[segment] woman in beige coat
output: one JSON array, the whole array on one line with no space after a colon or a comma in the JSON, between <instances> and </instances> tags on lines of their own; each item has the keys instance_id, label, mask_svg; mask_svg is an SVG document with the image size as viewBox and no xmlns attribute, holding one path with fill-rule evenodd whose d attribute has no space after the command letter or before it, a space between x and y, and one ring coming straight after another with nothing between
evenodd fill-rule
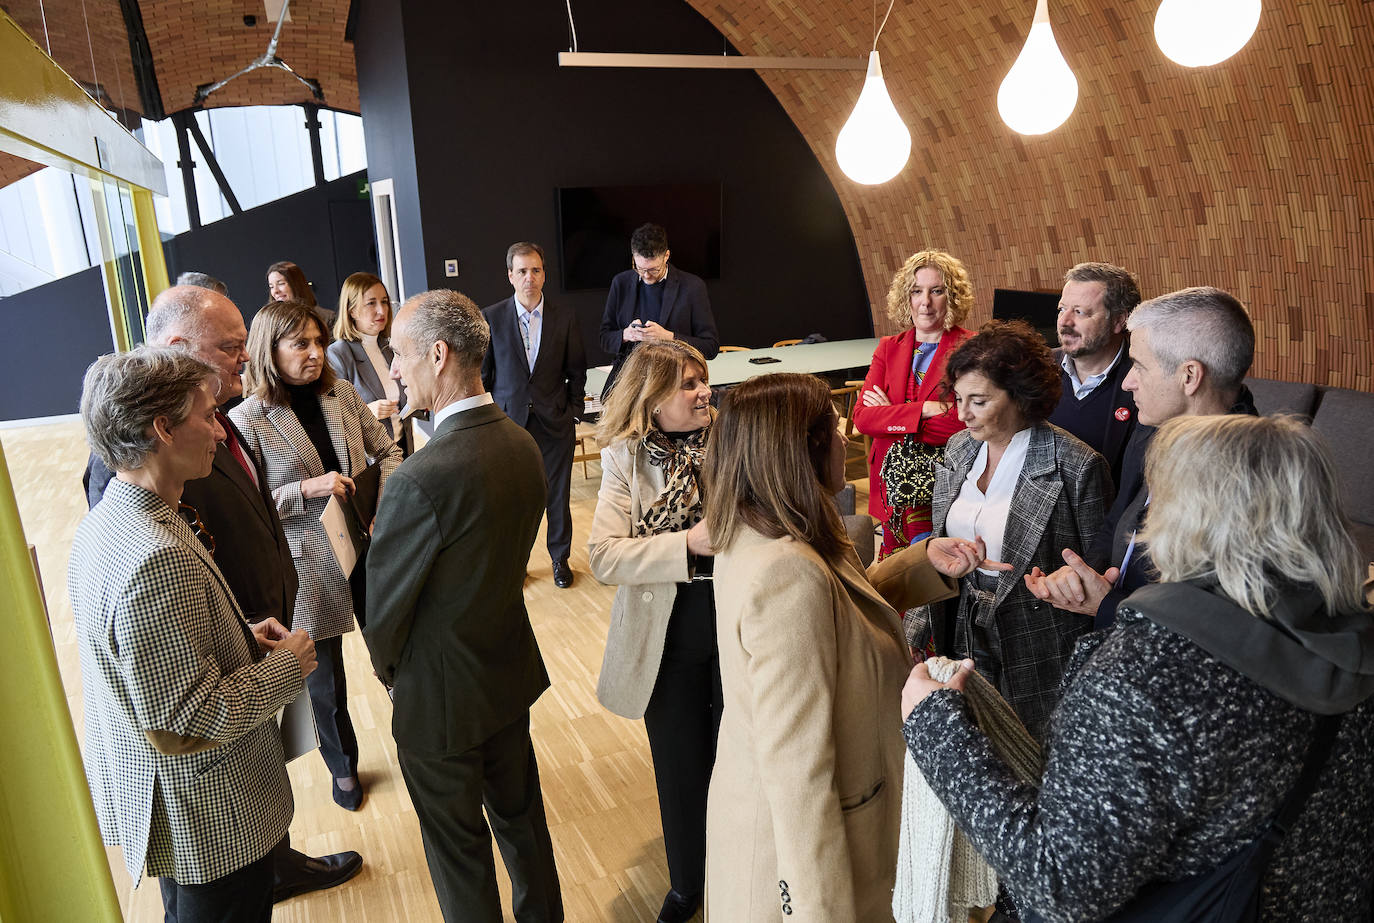
<instances>
[{"instance_id":1,"label":"woman in beige coat","mask_svg":"<svg viewBox=\"0 0 1374 923\"><path fill-rule=\"evenodd\" d=\"M705 531L699 475L712 416L705 360L695 348L679 341L655 341L642 344L631 353L608 396L599 431L602 444L602 481L590 538L590 564L593 575L603 583L618 584L597 695L606 708L629 719L644 718L654 766L671 887L658 918L661 923L686 923L700 905L705 871L706 798L721 713L720 673L716 654L710 547Z\"/></svg>"},{"instance_id":2,"label":"woman in beige coat","mask_svg":"<svg viewBox=\"0 0 1374 923\"><path fill-rule=\"evenodd\" d=\"M844 485L845 444L826 384L811 376L783 373L752 378L727 394L709 444L706 476L707 526L716 548L717 635L725 705L707 811L707 918L715 923L777 919L830 923L890 921L898 842L903 740L891 716L911 663L898 614L884 597L901 607L954 595L956 585L936 571L955 575L981 562L980 548L965 542L918 543L864 573L830 497ZM903 579L879 593L869 579L889 574Z\"/></svg>"}]
</instances>

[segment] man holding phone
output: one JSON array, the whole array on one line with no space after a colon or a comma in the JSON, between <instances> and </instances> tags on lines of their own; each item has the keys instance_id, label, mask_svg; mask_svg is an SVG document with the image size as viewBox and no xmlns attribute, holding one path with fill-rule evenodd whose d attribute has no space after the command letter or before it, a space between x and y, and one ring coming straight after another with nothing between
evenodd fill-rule
<instances>
[{"instance_id":1,"label":"man holding phone","mask_svg":"<svg viewBox=\"0 0 1374 923\"><path fill-rule=\"evenodd\" d=\"M705 284L700 278L669 264L670 254L665 229L653 224L645 224L633 231L630 242L632 268L616 275L612 282L600 328L600 343L603 350L616 356L603 393L607 395L625 360L636 345L646 340L680 339L698 349L709 361L719 352L719 339Z\"/></svg>"}]
</instances>

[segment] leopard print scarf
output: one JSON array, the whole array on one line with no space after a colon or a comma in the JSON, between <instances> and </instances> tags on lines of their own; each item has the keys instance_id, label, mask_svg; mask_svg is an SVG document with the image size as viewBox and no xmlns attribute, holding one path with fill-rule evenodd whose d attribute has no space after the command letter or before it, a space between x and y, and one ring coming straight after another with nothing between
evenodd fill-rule
<instances>
[{"instance_id":1,"label":"leopard print scarf","mask_svg":"<svg viewBox=\"0 0 1374 923\"><path fill-rule=\"evenodd\" d=\"M638 537L688 529L703 518L700 475L709 425L682 438L674 440L657 429L651 429L643 438L641 443L650 464L663 469L665 484L663 491L643 512L641 520L635 525L634 535Z\"/></svg>"}]
</instances>

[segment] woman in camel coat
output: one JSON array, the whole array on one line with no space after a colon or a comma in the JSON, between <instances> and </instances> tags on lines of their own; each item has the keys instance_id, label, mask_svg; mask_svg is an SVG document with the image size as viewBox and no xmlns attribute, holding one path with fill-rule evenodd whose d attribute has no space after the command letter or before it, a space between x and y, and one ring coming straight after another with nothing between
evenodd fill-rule
<instances>
[{"instance_id":1,"label":"woman in camel coat","mask_svg":"<svg viewBox=\"0 0 1374 923\"><path fill-rule=\"evenodd\" d=\"M725 704L707 808L707 915L712 922L781 919L835 923L889 920L897 857L903 740L893 712L911 662L898 615L884 594L900 607L953 595L953 586L933 566L955 575L982 562L972 543L918 544L874 567L874 577L896 574L901 584L876 591L847 538L831 496L843 486L845 442L825 384L811 375L773 374L753 379L728 392L712 434L706 463L707 527L716 551L717 638Z\"/></svg>"}]
</instances>

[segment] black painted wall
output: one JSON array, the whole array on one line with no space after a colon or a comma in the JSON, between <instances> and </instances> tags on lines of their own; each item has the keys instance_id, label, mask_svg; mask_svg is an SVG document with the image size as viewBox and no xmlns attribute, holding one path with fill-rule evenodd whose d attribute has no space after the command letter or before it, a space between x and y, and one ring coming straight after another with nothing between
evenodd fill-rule
<instances>
[{"instance_id":1,"label":"black painted wall","mask_svg":"<svg viewBox=\"0 0 1374 923\"><path fill-rule=\"evenodd\" d=\"M342 280L355 271L377 272L369 201L358 194L359 184L366 181L367 173L358 172L184 233L164 242L169 278L173 283L180 272L194 270L208 273L227 283L230 297L249 320L268 299L266 268L276 261L289 260L300 265L314 289L318 303L335 309Z\"/></svg>"},{"instance_id":2,"label":"black painted wall","mask_svg":"<svg viewBox=\"0 0 1374 923\"><path fill-rule=\"evenodd\" d=\"M72 414L78 410L84 372L97 357L114 349L101 269L97 266L0 301L6 322L4 361L0 363L0 421Z\"/></svg>"},{"instance_id":3,"label":"black painted wall","mask_svg":"<svg viewBox=\"0 0 1374 923\"><path fill-rule=\"evenodd\" d=\"M605 291L562 293L557 265L556 187L719 181L724 188L722 278L708 284L723 344L753 346L819 331L830 339L872 336L872 325L853 238L835 192L803 138L754 72L559 68L556 54L570 45L563 2L453 3L448 0L359 0L355 47L371 178L395 177L408 293L427 287L456 287L484 306L510 294L503 253L510 242L528 238L544 245L550 261L546 294L576 308L591 357L606 361L595 345ZM682 0L602 0L573 4L581 50L721 54L725 47L721 35ZM459 259L460 277L444 277L446 258Z\"/></svg>"}]
</instances>

